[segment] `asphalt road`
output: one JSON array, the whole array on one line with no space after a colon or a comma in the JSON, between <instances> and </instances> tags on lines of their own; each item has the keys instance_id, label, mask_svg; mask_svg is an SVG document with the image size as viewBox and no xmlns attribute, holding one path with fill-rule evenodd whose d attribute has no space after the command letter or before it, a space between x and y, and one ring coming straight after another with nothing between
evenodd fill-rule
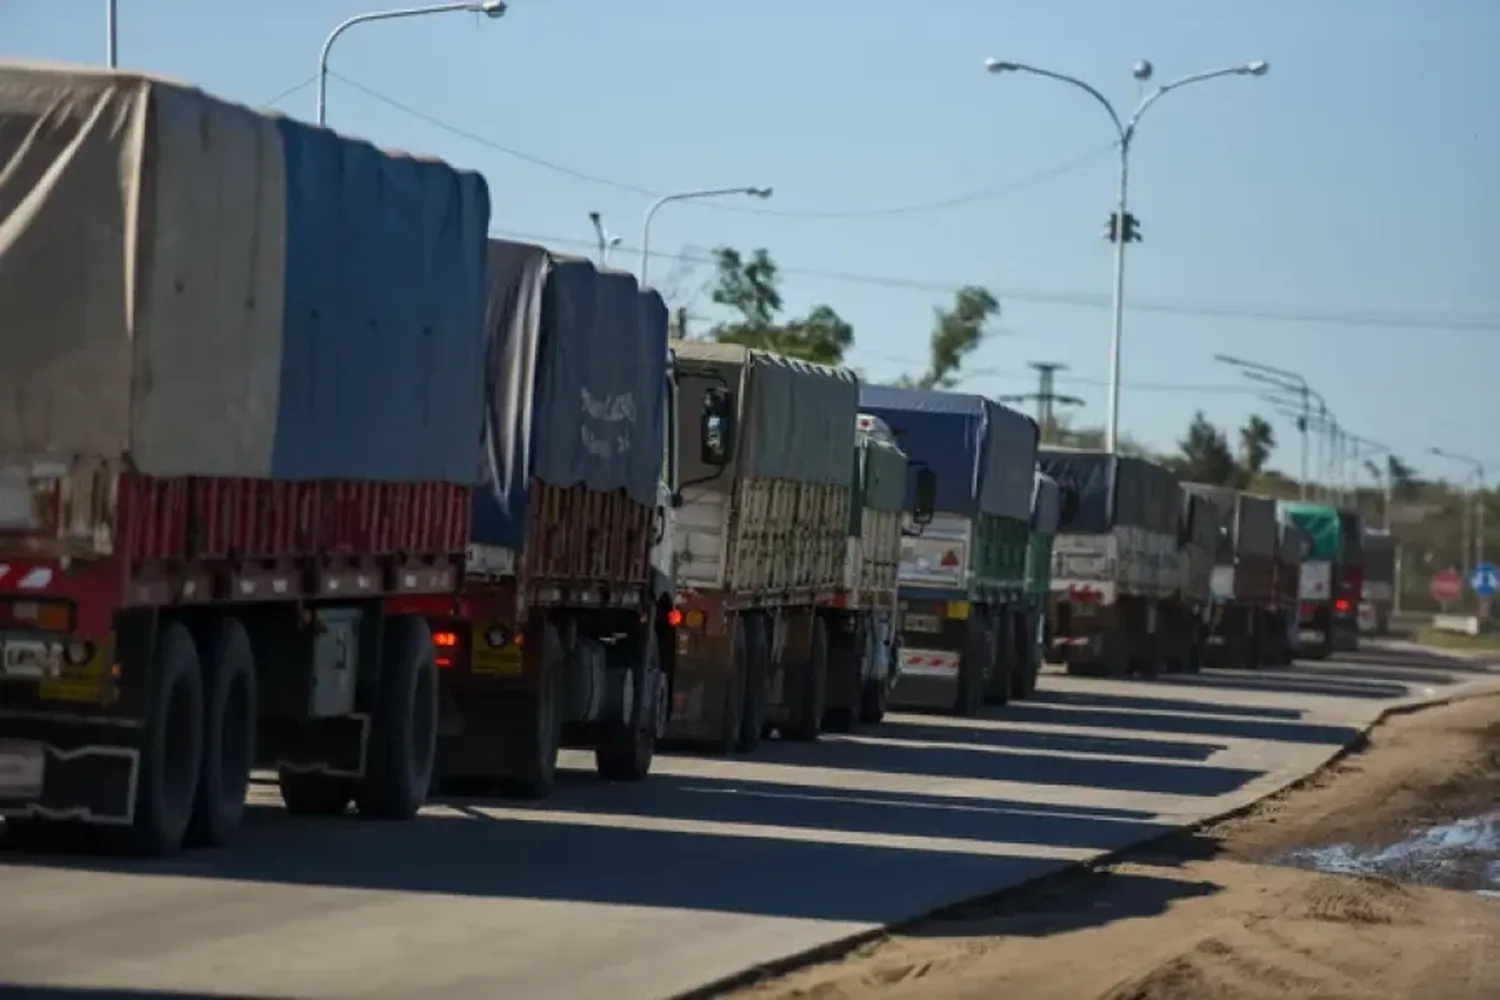
<instances>
[{"instance_id":1,"label":"asphalt road","mask_svg":"<svg viewBox=\"0 0 1500 1000\"><path fill-rule=\"evenodd\" d=\"M292 821L277 808L274 790L261 787L241 846L159 862L117 862L0 852L0 985L0 995L74 996L66 987L223 997L525 997L529 1000L664 998L771 959L1012 883L1246 802L1313 770L1392 703L1500 686L1487 666L1396 649L1278 672L1221 672L1149 682L1104 682L1047 675L1036 698L975 720L898 713L869 735L826 738L816 746L770 743L752 758L724 761L678 755L659 759L657 773L643 786L609 786L592 779L582 755L567 758L579 768L541 808L472 800L437 803L413 824L377 825L356 820Z\"/></svg>"}]
</instances>

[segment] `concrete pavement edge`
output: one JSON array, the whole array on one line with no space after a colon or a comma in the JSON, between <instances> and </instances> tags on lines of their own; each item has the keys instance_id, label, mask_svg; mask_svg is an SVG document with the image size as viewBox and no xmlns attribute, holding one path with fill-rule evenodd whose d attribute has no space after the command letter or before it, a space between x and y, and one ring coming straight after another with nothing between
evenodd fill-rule
<instances>
[{"instance_id":1,"label":"concrete pavement edge","mask_svg":"<svg viewBox=\"0 0 1500 1000\"><path fill-rule=\"evenodd\" d=\"M713 1000L723 994L846 956L855 950L930 921L940 920L975 907L996 905L1021 894L1067 879L1082 871L1111 866L1152 847L1242 817L1274 799L1301 790L1339 764L1368 747L1370 733L1394 718L1481 698L1500 696L1500 684L1488 684L1476 690L1401 700L1385 707L1353 736L1323 760L1296 777L1249 800L1197 820L1136 840L1086 859L1056 862L1054 867L996 890L963 897L902 919L843 936L797 952L719 978L701 986L671 995L663 1000Z\"/></svg>"}]
</instances>

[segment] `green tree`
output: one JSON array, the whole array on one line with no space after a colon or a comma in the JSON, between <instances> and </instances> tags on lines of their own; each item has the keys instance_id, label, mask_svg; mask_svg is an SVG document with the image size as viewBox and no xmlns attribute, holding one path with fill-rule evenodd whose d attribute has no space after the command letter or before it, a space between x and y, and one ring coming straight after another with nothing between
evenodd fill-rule
<instances>
[{"instance_id":1,"label":"green tree","mask_svg":"<svg viewBox=\"0 0 1500 1000\"><path fill-rule=\"evenodd\" d=\"M1042 441L1046 444L1091 451L1103 451L1107 432L1104 427L1090 426L1077 427L1072 424L1067 414L1055 414L1049 426L1042 429ZM1153 458L1149 448L1128 435L1120 434L1117 441L1118 454L1140 458Z\"/></svg>"},{"instance_id":2,"label":"green tree","mask_svg":"<svg viewBox=\"0 0 1500 1000\"><path fill-rule=\"evenodd\" d=\"M955 294L954 303L950 309L935 309L934 326L929 339L929 362L927 370L919 377L902 376L896 384L929 389L951 389L960 381L959 371L964 360L985 339L985 325L999 313L999 303L986 288L971 285L960 288Z\"/></svg>"},{"instance_id":3,"label":"green tree","mask_svg":"<svg viewBox=\"0 0 1500 1000\"><path fill-rule=\"evenodd\" d=\"M827 365L839 365L854 341L854 329L828 305L816 305L806 316L788 321L781 321L783 302L779 289L779 272L765 248L756 249L748 259L735 249L725 246L714 250L716 274L711 293L711 301L735 314L727 321L715 324L707 331L709 339L725 343L732 343Z\"/></svg>"},{"instance_id":4,"label":"green tree","mask_svg":"<svg viewBox=\"0 0 1500 1000\"><path fill-rule=\"evenodd\" d=\"M1276 446L1276 440L1274 430L1270 424L1258 414L1252 414L1239 431L1240 463L1246 475L1246 481L1261 474L1264 470Z\"/></svg>"},{"instance_id":5,"label":"green tree","mask_svg":"<svg viewBox=\"0 0 1500 1000\"><path fill-rule=\"evenodd\" d=\"M1179 456L1173 465L1180 476L1191 481L1223 486L1242 486L1245 479L1232 451L1225 433L1208 421L1203 411L1197 411L1184 437L1179 442Z\"/></svg>"}]
</instances>

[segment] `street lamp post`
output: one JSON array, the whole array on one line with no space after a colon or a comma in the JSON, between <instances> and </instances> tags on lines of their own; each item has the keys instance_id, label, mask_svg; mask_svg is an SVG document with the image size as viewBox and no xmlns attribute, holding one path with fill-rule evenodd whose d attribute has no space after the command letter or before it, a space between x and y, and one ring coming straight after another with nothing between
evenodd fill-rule
<instances>
[{"instance_id":1,"label":"street lamp post","mask_svg":"<svg viewBox=\"0 0 1500 1000\"><path fill-rule=\"evenodd\" d=\"M1475 485L1470 491L1470 507L1474 527L1473 550L1470 554L1468 545L1464 544L1464 558L1472 558L1476 566L1485 561L1485 515L1483 497L1485 486L1485 467L1483 463L1471 457L1450 452L1437 447L1431 447L1431 453L1435 456L1468 465Z\"/></svg>"},{"instance_id":2,"label":"street lamp post","mask_svg":"<svg viewBox=\"0 0 1500 1000\"><path fill-rule=\"evenodd\" d=\"M1115 244L1110 361L1109 400L1106 433L1106 451L1112 454L1117 450L1118 438L1125 257L1127 238L1127 204L1130 150L1140 120L1146 111L1166 94L1190 85L1232 75L1262 76L1269 70L1269 63L1260 60L1183 77L1158 87L1142 99L1128 120L1123 119L1113 104L1097 89L1083 80L1068 75L1021 63L989 58L985 68L992 73L1019 72L1043 77L1073 86L1086 92L1104 108L1115 128L1118 137L1119 165L1115 226L1112 236ZM1153 71L1151 64L1143 60L1136 64L1134 75L1143 83L1150 79Z\"/></svg>"},{"instance_id":3,"label":"street lamp post","mask_svg":"<svg viewBox=\"0 0 1500 1000\"><path fill-rule=\"evenodd\" d=\"M653 219L658 210L668 203L733 195L743 195L764 199L771 198L773 191L772 187L741 186L734 187L688 191L664 195L656 199L647 209L643 218L639 266L639 283L642 288L646 288L649 263L649 252L650 232Z\"/></svg>"},{"instance_id":4,"label":"street lamp post","mask_svg":"<svg viewBox=\"0 0 1500 1000\"><path fill-rule=\"evenodd\" d=\"M501 0L484 0L484 2L453 2L417 7L368 12L352 16L335 26L326 38L320 51L317 78L317 125L326 125L326 90L329 54L333 44L344 31L356 25L374 21L397 19L453 12L468 12L481 13L493 19L503 16L507 9L507 4Z\"/></svg>"},{"instance_id":5,"label":"street lamp post","mask_svg":"<svg viewBox=\"0 0 1500 1000\"><path fill-rule=\"evenodd\" d=\"M1235 368L1249 379L1269 385L1296 396L1300 399L1300 413L1297 417L1299 434L1301 439L1301 474L1300 497L1305 502L1308 498L1309 476L1308 432L1312 420L1311 401L1317 399L1323 416L1327 413L1326 400L1312 389L1303 376L1295 372L1218 353L1214 359Z\"/></svg>"},{"instance_id":6,"label":"street lamp post","mask_svg":"<svg viewBox=\"0 0 1500 1000\"><path fill-rule=\"evenodd\" d=\"M118 48L117 43L118 7L117 0L106 0L106 62L109 69L113 70L118 68Z\"/></svg>"}]
</instances>

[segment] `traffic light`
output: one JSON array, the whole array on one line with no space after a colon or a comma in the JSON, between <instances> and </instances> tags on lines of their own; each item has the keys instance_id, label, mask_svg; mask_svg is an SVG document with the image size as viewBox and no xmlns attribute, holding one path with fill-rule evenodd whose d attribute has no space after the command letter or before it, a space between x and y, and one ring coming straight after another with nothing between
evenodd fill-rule
<instances>
[{"instance_id":1,"label":"traffic light","mask_svg":"<svg viewBox=\"0 0 1500 1000\"><path fill-rule=\"evenodd\" d=\"M1128 243L1144 241L1140 229L1139 220L1133 214L1126 212L1124 216L1123 235L1124 241ZM1111 213L1102 234L1102 238L1111 243L1119 242L1122 235L1119 213Z\"/></svg>"}]
</instances>

